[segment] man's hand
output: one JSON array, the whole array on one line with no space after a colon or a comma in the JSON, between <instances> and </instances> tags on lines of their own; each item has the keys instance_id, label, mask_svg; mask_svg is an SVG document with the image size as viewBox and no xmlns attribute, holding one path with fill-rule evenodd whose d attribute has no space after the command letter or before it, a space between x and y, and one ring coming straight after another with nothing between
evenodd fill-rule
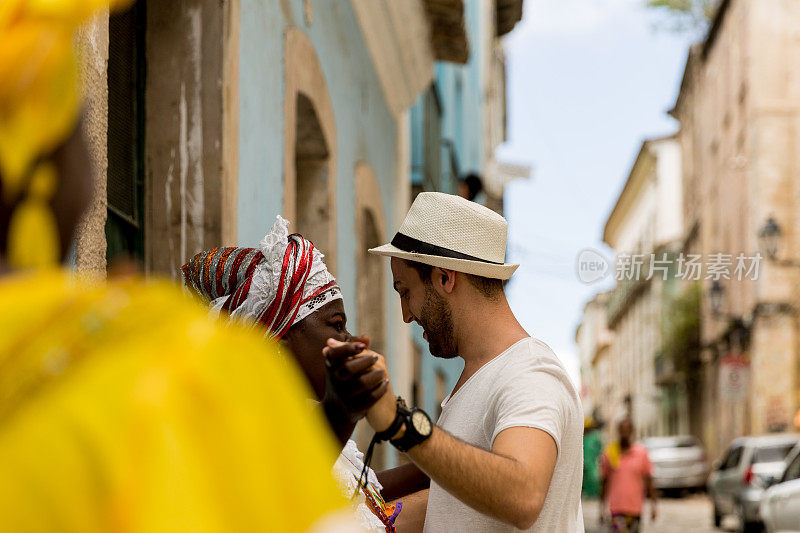
<instances>
[{"instance_id":1,"label":"man's hand","mask_svg":"<svg viewBox=\"0 0 800 533\"><path fill-rule=\"evenodd\" d=\"M657 518L657 507L655 503L656 502L652 502L650 508L651 506L651 522L655 522Z\"/></svg>"},{"instance_id":2,"label":"man's hand","mask_svg":"<svg viewBox=\"0 0 800 533\"><path fill-rule=\"evenodd\" d=\"M369 339L365 338L352 342L344 343L328 338L328 345L323 350L326 369L326 393L323 402L326 410L337 409L340 415L350 423L354 423L366 415L367 411L384 395L389 386L384 363L382 368L375 365L383 356L367 350Z\"/></svg>"},{"instance_id":3,"label":"man's hand","mask_svg":"<svg viewBox=\"0 0 800 533\"><path fill-rule=\"evenodd\" d=\"M378 356L374 366L384 371L387 378L386 382L387 386L387 390L383 395L368 411L366 416L369 424L377 433L388 428L392 423L396 417L397 409L396 398L393 392L385 360L383 356L374 352L369 352Z\"/></svg>"}]
</instances>

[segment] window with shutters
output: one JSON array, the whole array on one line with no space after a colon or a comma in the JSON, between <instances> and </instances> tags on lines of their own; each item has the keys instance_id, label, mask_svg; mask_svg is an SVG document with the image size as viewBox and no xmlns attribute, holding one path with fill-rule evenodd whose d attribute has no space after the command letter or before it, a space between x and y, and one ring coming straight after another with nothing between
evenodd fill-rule
<instances>
[{"instance_id":1,"label":"window with shutters","mask_svg":"<svg viewBox=\"0 0 800 533\"><path fill-rule=\"evenodd\" d=\"M106 226L107 251L106 256L109 263L117 259L126 258L141 262L144 254L144 144L145 0L139 0L128 11L110 16L109 24L109 52L107 73L108 87L108 115L107 148L108 159L107 186L108 216Z\"/></svg>"}]
</instances>

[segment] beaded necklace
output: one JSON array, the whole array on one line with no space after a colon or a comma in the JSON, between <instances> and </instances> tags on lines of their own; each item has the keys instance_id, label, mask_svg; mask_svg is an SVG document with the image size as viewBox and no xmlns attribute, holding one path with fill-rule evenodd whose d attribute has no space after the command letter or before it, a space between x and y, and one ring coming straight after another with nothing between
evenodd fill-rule
<instances>
[{"instance_id":1,"label":"beaded necklace","mask_svg":"<svg viewBox=\"0 0 800 533\"><path fill-rule=\"evenodd\" d=\"M402 508L402 502L387 504L379 491L377 491L369 481L354 474L353 475L359 488L356 493L360 492L364 495L366 505L370 510L385 526L387 533L395 533L394 523ZM342 456L358 470L358 466L351 460L344 455Z\"/></svg>"}]
</instances>

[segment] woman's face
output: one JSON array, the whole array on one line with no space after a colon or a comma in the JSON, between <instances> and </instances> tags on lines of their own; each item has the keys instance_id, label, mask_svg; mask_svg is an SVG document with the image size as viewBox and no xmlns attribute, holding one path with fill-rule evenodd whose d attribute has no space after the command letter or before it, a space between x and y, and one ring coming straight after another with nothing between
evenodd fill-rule
<instances>
[{"instance_id":1,"label":"woman's face","mask_svg":"<svg viewBox=\"0 0 800 533\"><path fill-rule=\"evenodd\" d=\"M323 351L329 338L333 338L343 342L348 342L352 337L345 326L347 320L342 300L338 299L328 303L290 328L283 340L294 355L303 370L311 385L317 399L321 401L325 392L325 369Z\"/></svg>"}]
</instances>

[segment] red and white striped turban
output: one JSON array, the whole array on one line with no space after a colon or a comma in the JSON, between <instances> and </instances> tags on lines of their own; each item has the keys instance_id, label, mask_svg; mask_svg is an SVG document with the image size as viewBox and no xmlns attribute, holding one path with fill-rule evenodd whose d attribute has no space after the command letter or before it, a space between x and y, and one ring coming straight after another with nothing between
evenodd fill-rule
<instances>
[{"instance_id":1,"label":"red and white striped turban","mask_svg":"<svg viewBox=\"0 0 800 533\"><path fill-rule=\"evenodd\" d=\"M341 290L323 262L323 254L309 241L298 234L288 235L288 221L279 216L271 230L261 241L258 248L215 248L198 253L181 268L185 284L211 302L212 313L225 313L233 320L254 322L265 329L265 336L281 339L292 326L331 301L342 298Z\"/></svg>"}]
</instances>

